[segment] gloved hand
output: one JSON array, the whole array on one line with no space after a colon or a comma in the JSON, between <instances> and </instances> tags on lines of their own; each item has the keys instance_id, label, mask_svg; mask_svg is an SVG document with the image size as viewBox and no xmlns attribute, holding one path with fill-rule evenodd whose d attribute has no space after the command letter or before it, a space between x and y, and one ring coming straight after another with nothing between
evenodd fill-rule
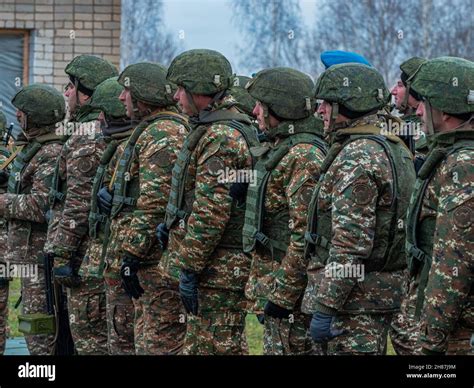
<instances>
[{"instance_id":1,"label":"gloved hand","mask_svg":"<svg viewBox=\"0 0 474 388\"><path fill-rule=\"evenodd\" d=\"M237 201L237 205L241 205L245 203L248 189L248 183L233 183L230 187L229 195L235 200Z\"/></svg>"},{"instance_id":2,"label":"gloved hand","mask_svg":"<svg viewBox=\"0 0 474 388\"><path fill-rule=\"evenodd\" d=\"M161 223L157 226L156 230L156 234L161 250L164 251L167 247L169 239L169 229L167 228L165 223Z\"/></svg>"},{"instance_id":3,"label":"gloved hand","mask_svg":"<svg viewBox=\"0 0 474 388\"><path fill-rule=\"evenodd\" d=\"M125 255L122 260L122 265L120 270L120 274L122 279L122 288L126 291L127 295L131 298L139 299L143 295L144 291L139 282L137 273L139 268L139 259L130 255Z\"/></svg>"},{"instance_id":4,"label":"gloved hand","mask_svg":"<svg viewBox=\"0 0 474 388\"><path fill-rule=\"evenodd\" d=\"M102 187L97 194L97 198L99 210L100 210L101 214L110 215L112 207L112 200L113 198L106 187Z\"/></svg>"},{"instance_id":5,"label":"gloved hand","mask_svg":"<svg viewBox=\"0 0 474 388\"><path fill-rule=\"evenodd\" d=\"M70 261L68 264L58 266L53 268L53 272L55 281L60 284L66 287L71 288L78 287L81 282L81 278L78 273L75 267L74 267Z\"/></svg>"},{"instance_id":6,"label":"gloved hand","mask_svg":"<svg viewBox=\"0 0 474 388\"><path fill-rule=\"evenodd\" d=\"M264 325L265 321L265 315L261 313L260 314L256 314L257 319L260 324L263 325Z\"/></svg>"},{"instance_id":7,"label":"gloved hand","mask_svg":"<svg viewBox=\"0 0 474 388\"><path fill-rule=\"evenodd\" d=\"M10 278L4 277L0 277L0 288L3 288L7 286L11 280Z\"/></svg>"},{"instance_id":8,"label":"gloved hand","mask_svg":"<svg viewBox=\"0 0 474 388\"><path fill-rule=\"evenodd\" d=\"M335 317L321 312L317 312L313 314L310 326L310 333L312 338L314 342L319 343L323 343L328 341L342 334L344 334L344 330L334 330L330 328L333 322Z\"/></svg>"},{"instance_id":9,"label":"gloved hand","mask_svg":"<svg viewBox=\"0 0 474 388\"><path fill-rule=\"evenodd\" d=\"M279 306L270 301L267 301L267 302L264 309L264 314L274 318L281 319L288 319L292 311Z\"/></svg>"},{"instance_id":10,"label":"gloved hand","mask_svg":"<svg viewBox=\"0 0 474 388\"><path fill-rule=\"evenodd\" d=\"M4 185L8 182L9 176L9 172L5 170L0 170L0 185Z\"/></svg>"},{"instance_id":11,"label":"gloved hand","mask_svg":"<svg viewBox=\"0 0 474 388\"><path fill-rule=\"evenodd\" d=\"M180 274L179 287L180 296L186 311L189 314L197 315L198 311L198 274L194 272L187 270L183 269Z\"/></svg>"}]
</instances>

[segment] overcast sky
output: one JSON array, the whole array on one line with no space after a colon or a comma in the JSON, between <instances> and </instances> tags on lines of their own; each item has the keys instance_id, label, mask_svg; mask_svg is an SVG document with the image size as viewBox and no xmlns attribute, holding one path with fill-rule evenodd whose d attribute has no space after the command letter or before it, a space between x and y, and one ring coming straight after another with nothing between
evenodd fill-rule
<instances>
[{"instance_id":1,"label":"overcast sky","mask_svg":"<svg viewBox=\"0 0 474 388\"><path fill-rule=\"evenodd\" d=\"M235 72L240 73L238 66L236 45L239 41L239 30L232 21L232 11L229 0L165 0L165 19L169 30L179 36L180 31L184 31L184 37L181 41L183 45L183 49L202 48L214 49L223 53L230 60ZM314 15L316 0L300 0L301 8L305 23L308 23Z\"/></svg>"}]
</instances>

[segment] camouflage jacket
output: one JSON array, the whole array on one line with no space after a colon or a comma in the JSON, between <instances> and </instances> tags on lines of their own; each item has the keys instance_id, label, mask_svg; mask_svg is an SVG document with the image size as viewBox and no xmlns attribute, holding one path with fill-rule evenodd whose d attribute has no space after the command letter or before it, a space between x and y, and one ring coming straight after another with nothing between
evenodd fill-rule
<instances>
[{"instance_id":1,"label":"camouflage jacket","mask_svg":"<svg viewBox=\"0 0 474 388\"><path fill-rule=\"evenodd\" d=\"M46 239L47 224L46 215L49 208L48 196L57 158L63 144L55 142L44 144L41 148L27 164L19 178L20 189L19 194L7 193L0 195L0 216L8 220L8 260L14 263L29 262L33 261L36 265L37 255L42 249ZM26 144L24 150L29 149Z\"/></svg>"},{"instance_id":2,"label":"camouflage jacket","mask_svg":"<svg viewBox=\"0 0 474 388\"><path fill-rule=\"evenodd\" d=\"M304 255L304 236L307 226L307 211L313 189L319 178L321 164L324 159L324 154L318 146L310 144L297 144L291 148L271 173L265 193L265 205L264 222L272 222L272 214L278 213L284 209L289 211L289 219L290 241L286 254L280 262L271 258L269 250L258 250L252 252L252 264L249 279L246 286L246 294L249 299L256 302L251 310L256 311L262 311L265 302L268 298L273 302L288 309L293 309L297 301L301 296L306 286L306 269L308 262Z\"/></svg>"},{"instance_id":3,"label":"camouflage jacket","mask_svg":"<svg viewBox=\"0 0 474 388\"><path fill-rule=\"evenodd\" d=\"M200 286L221 289L225 289L242 291L248 278L251 258L241 250L218 247L226 227L229 222L233 201L229 194L231 183L226 182L221 175L223 171L252 170L252 158L245 139L239 131L223 123L216 122L206 126L206 131L197 144L192 154L185 183L185 198L193 203L189 216L180 220L170 232L168 248L164 253L161 262L164 272L177 279L182 268L196 272L200 274ZM216 106L215 110L222 110L222 106ZM224 98L223 105L228 102Z\"/></svg>"},{"instance_id":4,"label":"camouflage jacket","mask_svg":"<svg viewBox=\"0 0 474 388\"><path fill-rule=\"evenodd\" d=\"M4 217L0 217L0 262L4 262L4 258L5 258L8 250L7 239L8 234L7 225L7 219ZM2 164L7 160L7 156L9 152L6 147L2 146L2 151L0 151L0 164ZM1 195L7 192L7 182L0 186L0 195ZM9 166L4 170L9 171Z\"/></svg>"},{"instance_id":5,"label":"camouflage jacket","mask_svg":"<svg viewBox=\"0 0 474 388\"><path fill-rule=\"evenodd\" d=\"M144 264L156 264L160 259L162 252L158 247L155 232L159 223L163 222L171 184L171 171L187 132L186 127L171 119L162 119L158 118L146 127L139 137L135 146L129 170L129 181L138 183L137 192L136 206L125 206L111 219L110 230L110 236L105 255L108 268L105 276L118 278L122 259L126 253L138 257ZM120 144L109 166L109 175L112 177L126 145L125 143Z\"/></svg>"},{"instance_id":6,"label":"camouflage jacket","mask_svg":"<svg viewBox=\"0 0 474 388\"><path fill-rule=\"evenodd\" d=\"M374 256L374 252L384 252L389 243L387 234L389 229L390 220L379 218L384 214L389 214L397 190L394 186L394 172L388 156L382 145L374 140L365 138L356 138L344 145L347 135L343 135L339 140L333 141L328 155L332 155L332 149L342 144L342 148L330 164L322 169L325 171L312 198L319 218L308 222L320 224L323 229L329 228L327 234L328 241L316 247L316 258L322 254L317 251L326 252L327 258L324 263L311 262L308 268L308 284L303 302L302 311L309 313L320 311L333 315L339 312L356 313L360 311L370 312L379 311L394 311L399 307L401 299L401 285L404 277L402 269L393 271L374 269L386 265L380 262L384 257ZM354 122L350 127L331 135L341 136L345 131L362 132L366 126L380 127L379 119L370 116ZM403 147L403 165L399 169L411 169L411 176L413 181L415 174L413 168L412 155L400 139L396 138L400 153ZM405 266L403 240L397 245L400 252L395 252L395 257L402 257L400 267ZM404 188L406 193L410 192L412 183ZM405 209L409 199L405 198ZM321 216L326 220L323 224Z\"/></svg>"},{"instance_id":7,"label":"camouflage jacket","mask_svg":"<svg viewBox=\"0 0 474 388\"><path fill-rule=\"evenodd\" d=\"M459 327L465 327L471 334L474 327L474 296L472 292L474 256L474 155L472 148L459 150L450 155L439 164L424 193L421 211L418 222L420 226L427 225L426 221L430 219L435 226L429 245L432 249L431 256L432 260L428 281L424 295L424 302L421 318L421 346L427 350L437 352L446 352L450 333ZM434 153L432 149L428 157Z\"/></svg>"},{"instance_id":8,"label":"camouflage jacket","mask_svg":"<svg viewBox=\"0 0 474 388\"><path fill-rule=\"evenodd\" d=\"M53 217L49 225L48 238L45 250L53 252L58 258L62 258L66 261L74 257L81 262L88 243L88 220L92 183L103 152L106 146L100 130L100 125L97 120L98 112L87 116L79 123L67 123L71 125L76 125L75 131L67 140L60 152L56 171L61 181L65 182L66 194L63 202L56 202L53 208Z\"/></svg>"}]
</instances>

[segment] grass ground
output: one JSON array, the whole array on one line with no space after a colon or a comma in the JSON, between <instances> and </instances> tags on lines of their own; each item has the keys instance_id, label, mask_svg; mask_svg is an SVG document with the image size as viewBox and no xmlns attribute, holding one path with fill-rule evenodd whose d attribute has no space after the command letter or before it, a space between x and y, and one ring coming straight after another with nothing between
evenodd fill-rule
<instances>
[{"instance_id":1,"label":"grass ground","mask_svg":"<svg viewBox=\"0 0 474 388\"><path fill-rule=\"evenodd\" d=\"M250 355L261 355L263 352L263 327L257 320L255 315L249 314L246 320L246 332ZM18 330L18 316L21 306L17 309L13 308L20 295L20 283L19 279L16 279L10 283L9 302L9 324L8 337L18 337L23 335ZM395 354L389 339L388 350L388 354L392 355Z\"/></svg>"}]
</instances>

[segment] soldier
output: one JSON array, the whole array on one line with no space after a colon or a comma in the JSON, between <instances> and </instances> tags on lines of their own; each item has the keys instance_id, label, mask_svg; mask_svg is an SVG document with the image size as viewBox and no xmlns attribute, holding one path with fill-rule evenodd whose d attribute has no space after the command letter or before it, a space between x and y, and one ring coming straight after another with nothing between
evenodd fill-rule
<instances>
[{"instance_id":1,"label":"soldier","mask_svg":"<svg viewBox=\"0 0 474 388\"><path fill-rule=\"evenodd\" d=\"M194 127L187 137L174 168L170 197L166 212L165 225L160 225L158 233L161 243L166 244L166 235L169 228L169 246L159 263L172 278L179 280L179 289L188 317L183 354L243 354L247 351L244 331L246 302L244 294L244 287L250 269L250 257L242 251L242 229L244 218L245 189L231 190L232 184L244 186L249 182L241 173L248 175L252 169L252 158L248 148L257 144L255 133L247 116L237 111L234 99L227 93L232 81L232 70L229 62L222 54L211 50L191 50L178 55L170 64L167 79L179 86L174 97L184 113L190 116Z\"/></svg>"},{"instance_id":2,"label":"soldier","mask_svg":"<svg viewBox=\"0 0 474 388\"><path fill-rule=\"evenodd\" d=\"M399 310L401 297L401 284L406 261L404 254L404 218L415 176L411 154L400 138L391 135L381 136L387 124L375 113L387 104L389 94L382 77L375 69L362 64L349 63L331 66L318 78L315 97L322 100L317 112L323 116L331 147L321 169L322 174L311 200L309 211L306 253L310 258L308 269L308 286L305 293L302 311L313 314L310 330L313 340L327 347L327 354L385 354L387 332L393 312Z\"/></svg>"},{"instance_id":3,"label":"soldier","mask_svg":"<svg viewBox=\"0 0 474 388\"><path fill-rule=\"evenodd\" d=\"M422 98L411 88L411 78L422 64L427 60L419 57L413 57L400 64L401 75L395 86L391 89L391 93L394 97L395 103L395 108L402 114L403 126L400 136L403 139L414 155L415 170L418 171L423 163L424 159L424 155L427 151L425 137L421 130L421 121L416 114L416 110Z\"/></svg>"},{"instance_id":4,"label":"soldier","mask_svg":"<svg viewBox=\"0 0 474 388\"><path fill-rule=\"evenodd\" d=\"M4 353L6 341L6 329L8 313L8 290L9 278L0 274L0 355ZM10 153L6 145L2 144L0 147L0 195L7 192L7 185L9 173L8 174L9 166L3 166L10 155ZM7 250L7 238L8 234L7 227L7 221L4 217L0 217L0 266L6 266L5 258ZM7 124L5 115L0 111L0 139L3 139L5 135L6 125Z\"/></svg>"},{"instance_id":5,"label":"soldier","mask_svg":"<svg viewBox=\"0 0 474 388\"><path fill-rule=\"evenodd\" d=\"M326 146L323 140L323 125L321 120L314 117L314 107L312 95L314 84L310 77L296 70L288 68L273 68L260 71L247 85L248 92L257 102L253 111L258 121L260 130L266 134L270 144L251 150L259 159L255 166L257 181L248 189L245 223L243 231L244 251L253 255L250 276L246 286L246 296L252 302L249 310L257 314L264 314L264 354L280 355L309 354L312 348L312 341L308 333L311 316L300 313L301 301L306 284L306 263L303 256L307 216L307 209L313 188L319 177L320 167L325 156Z\"/></svg>"},{"instance_id":6,"label":"soldier","mask_svg":"<svg viewBox=\"0 0 474 388\"><path fill-rule=\"evenodd\" d=\"M55 266L54 273L56 281L67 288L71 332L75 343L78 354L107 354L105 307L105 292L102 278L86 277L82 282L77 273L85 255L88 243L88 216L90 208L92 183L105 146L98 119L102 109L90 105L91 98L96 87L108 78L118 75L114 66L101 58L88 55L80 55L72 60L64 69L70 80L64 93L71 116L62 133L68 137L60 153L50 194L50 205L53 210L53 216L48 229L48 238L44 251L54 258Z\"/></svg>"},{"instance_id":7,"label":"soldier","mask_svg":"<svg viewBox=\"0 0 474 388\"><path fill-rule=\"evenodd\" d=\"M474 63L461 58L440 57L423 64L412 80L412 87L423 99L417 110L417 115L422 119L430 149L428 156L419 174L410 203L407 221L407 250L412 285L408 298L413 294L417 295L415 318L421 317L419 345L424 354L473 354L472 339L474 324L474 298L472 285L474 262L473 246L474 238L474 123L473 119L474 105Z\"/></svg>"},{"instance_id":8,"label":"soldier","mask_svg":"<svg viewBox=\"0 0 474 388\"><path fill-rule=\"evenodd\" d=\"M414 90L411 86L412 80L415 73L426 60L419 57L413 57L404 62L400 65L401 75L396 85L392 88L391 93L394 97L395 105L396 109L402 114L406 135L404 139L411 147L411 151L415 153L415 171L419 171L425 159L424 150L426 143L424 134L419 133L421 122L420 118L416 114L417 108L422 98ZM414 313L416 301L416 293L410 292L408 290L409 285L407 272L403 288L405 294L401 304L400 312L393 317L389 333L394 350L399 355L407 355L417 353L419 333L419 326L417 320L415 320ZM412 141L417 138L414 145ZM415 286L412 282L411 287Z\"/></svg>"},{"instance_id":9,"label":"soldier","mask_svg":"<svg viewBox=\"0 0 474 388\"><path fill-rule=\"evenodd\" d=\"M40 84L34 84L23 88L12 98L12 103L17 109L17 117L27 142L14 159L8 182L8 193L0 195L0 216L8 220L8 246L7 260L10 265L27 265L30 276L21 278L21 289L24 314L47 313L44 271L43 265L39 265L47 231L48 194L57 157L62 146L60 138L55 132L56 126L65 116L65 103L60 93L51 87ZM30 355L50 355L50 345L54 339L50 335L27 335L26 340Z\"/></svg>"},{"instance_id":10,"label":"soldier","mask_svg":"<svg viewBox=\"0 0 474 388\"><path fill-rule=\"evenodd\" d=\"M110 182L98 191L98 205L109 215L110 235L104 243L105 267L109 345L112 354L176 354L181 351L186 330L185 312L180 299L177 282L164 276L158 267L162 252L157 242L155 231L159 223L163 222L171 185L171 171L187 131L187 120L177 112L173 98L175 87L166 80L167 68L155 63L139 63L128 66L121 74L118 81L124 88L120 98L129 117L139 121L127 141L119 144L109 165Z\"/></svg>"}]
</instances>

